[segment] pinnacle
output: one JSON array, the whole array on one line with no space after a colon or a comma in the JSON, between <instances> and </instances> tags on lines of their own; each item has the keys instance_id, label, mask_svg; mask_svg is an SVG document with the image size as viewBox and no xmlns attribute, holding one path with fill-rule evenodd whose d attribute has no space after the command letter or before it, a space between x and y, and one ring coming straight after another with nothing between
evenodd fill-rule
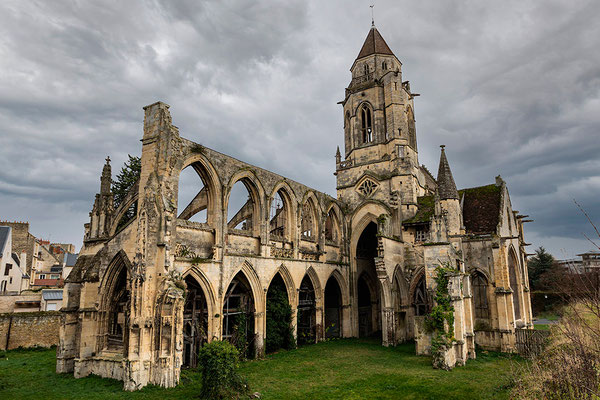
<instances>
[{"instance_id":1,"label":"pinnacle","mask_svg":"<svg viewBox=\"0 0 600 400\"><path fill-rule=\"evenodd\" d=\"M438 189L439 195L441 200L450 199L459 199L458 193L454 179L447 159L445 153L445 144L441 146L441 153L438 174L437 181L438 185Z\"/></svg>"}]
</instances>

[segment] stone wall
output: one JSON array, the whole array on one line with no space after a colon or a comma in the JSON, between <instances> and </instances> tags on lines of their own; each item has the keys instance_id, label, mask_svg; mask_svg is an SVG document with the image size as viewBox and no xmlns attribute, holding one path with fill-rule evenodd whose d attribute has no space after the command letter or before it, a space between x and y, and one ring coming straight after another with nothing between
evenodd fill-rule
<instances>
[{"instance_id":1,"label":"stone wall","mask_svg":"<svg viewBox=\"0 0 600 400\"><path fill-rule=\"evenodd\" d=\"M12 227L12 252L20 255L22 251L27 253L26 262L26 266L21 266L24 271L30 274L33 255L35 237L29 233L29 222L22 222L0 221L0 225Z\"/></svg>"},{"instance_id":2,"label":"stone wall","mask_svg":"<svg viewBox=\"0 0 600 400\"><path fill-rule=\"evenodd\" d=\"M62 318L62 313L58 312L35 312L33 313L14 313L0 314L0 350L9 350L21 347L25 348L32 347L50 347L58 344L59 338L59 329Z\"/></svg>"},{"instance_id":3,"label":"stone wall","mask_svg":"<svg viewBox=\"0 0 600 400\"><path fill-rule=\"evenodd\" d=\"M28 311L32 311L34 310L28 309L30 310L24 309L21 311L17 308L15 311L15 303L25 301L36 301L41 302L41 292L33 293L17 295L0 295L0 314L7 313ZM40 311L38 305L34 311Z\"/></svg>"}]
</instances>

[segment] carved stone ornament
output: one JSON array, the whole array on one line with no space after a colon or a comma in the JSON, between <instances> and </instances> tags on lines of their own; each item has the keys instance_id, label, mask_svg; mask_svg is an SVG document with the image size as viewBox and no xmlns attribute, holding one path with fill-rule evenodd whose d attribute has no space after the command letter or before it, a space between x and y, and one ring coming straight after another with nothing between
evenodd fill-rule
<instances>
[{"instance_id":1,"label":"carved stone ornament","mask_svg":"<svg viewBox=\"0 0 600 400\"><path fill-rule=\"evenodd\" d=\"M371 196L377 189L379 185L374 181L368 178L363 180L361 184L358 186L357 191L363 195L367 197Z\"/></svg>"}]
</instances>

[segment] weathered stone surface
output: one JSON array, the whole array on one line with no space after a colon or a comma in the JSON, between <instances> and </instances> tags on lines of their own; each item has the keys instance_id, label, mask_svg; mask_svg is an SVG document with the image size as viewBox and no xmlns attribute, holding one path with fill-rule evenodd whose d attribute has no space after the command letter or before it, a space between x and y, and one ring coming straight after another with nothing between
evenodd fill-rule
<instances>
[{"instance_id":1,"label":"weathered stone surface","mask_svg":"<svg viewBox=\"0 0 600 400\"><path fill-rule=\"evenodd\" d=\"M497 179L497 204L498 215L485 221L498 221L494 231L472 232L472 217L465 228L462 214L466 203L473 218L480 190L468 190L469 198L438 193L437 182L424 166L419 166L412 93L408 82L402 82L401 63L392 53L379 54L376 46L355 61L343 104L345 151L336 155L337 199L277 174L246 163L181 137L171 118L168 105L160 102L145 107L140 177L116 211L113 206L108 160L103 170L100 192L95 200L77 265L65 285L64 318L58 350L57 372L72 372L77 377L94 374L123 380L125 390L134 390L151 383L166 387L176 386L182 365L194 365L194 353L204 341L232 338L241 323L233 316L243 314L254 355L262 356L266 337L267 290L277 273L285 284L294 318L292 328L320 340L334 336L351 337L381 333L382 345L392 345L415 338L418 354L427 354L431 339L423 329L423 319L431 307L437 267L443 264L455 269L450 290L455 312L455 340L448 350L446 366L461 365L475 356L476 321L501 334L487 335L486 346L510 350L516 324L531 325L531 318L522 225L513 212L505 182ZM204 186L190 205L178 209L179 175L186 166L194 169ZM229 196L236 181L248 189L249 199L230 221L228 212ZM486 286L470 287L474 274L482 274ZM120 220L131 206L137 211L131 221ZM189 221L191 215L205 211L205 222ZM442 156L444 176L451 176L449 162ZM282 198L280 206L270 207L275 196Z\"/></svg>"}]
</instances>

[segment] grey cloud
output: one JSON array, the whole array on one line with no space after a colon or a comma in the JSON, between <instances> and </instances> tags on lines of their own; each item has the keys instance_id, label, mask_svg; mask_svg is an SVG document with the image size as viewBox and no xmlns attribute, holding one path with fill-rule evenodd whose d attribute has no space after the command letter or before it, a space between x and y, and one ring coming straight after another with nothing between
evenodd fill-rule
<instances>
[{"instance_id":1,"label":"grey cloud","mask_svg":"<svg viewBox=\"0 0 600 400\"><path fill-rule=\"evenodd\" d=\"M81 244L82 227L98 187L104 156L111 155L115 175L129 154L139 154L144 105L160 100L170 103L174 122L183 136L240 159L274 171L335 195L334 148L343 143L341 106L337 105L350 79L349 69L368 31L371 13L366 3L358 1L162 1L135 2L3 2L0 12L0 218L29 219L36 234ZM375 8L376 25L403 64L403 76L419 94L415 108L421 162L436 172L440 145L445 143L458 186L467 187L490 183L499 173L508 181L513 206L537 220L526 228L534 246L545 245L560 257L561 248L583 250L590 247L580 234L590 227L571 201L575 197L592 216L600 217L597 199L600 186L599 140L600 102L599 4L592 1L496 1L400 2L378 1Z\"/></svg>"}]
</instances>

